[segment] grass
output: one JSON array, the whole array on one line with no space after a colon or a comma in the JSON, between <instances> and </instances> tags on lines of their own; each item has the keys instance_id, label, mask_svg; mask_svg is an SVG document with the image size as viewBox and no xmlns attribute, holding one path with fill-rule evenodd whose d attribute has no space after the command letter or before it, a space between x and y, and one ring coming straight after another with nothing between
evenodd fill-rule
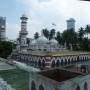
<instances>
[{"instance_id":1,"label":"grass","mask_svg":"<svg viewBox=\"0 0 90 90\"><path fill-rule=\"evenodd\" d=\"M16 69L17 70L10 70L0 71L0 77L2 77L6 82L7 80L7 83L11 85L11 86L17 90L29 90L29 73L27 72Z\"/></svg>"}]
</instances>

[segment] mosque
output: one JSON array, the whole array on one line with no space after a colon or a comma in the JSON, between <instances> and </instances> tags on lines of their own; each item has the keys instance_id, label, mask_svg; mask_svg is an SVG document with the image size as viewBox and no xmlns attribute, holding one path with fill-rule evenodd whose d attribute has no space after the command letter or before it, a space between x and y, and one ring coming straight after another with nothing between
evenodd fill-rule
<instances>
[{"instance_id":1,"label":"mosque","mask_svg":"<svg viewBox=\"0 0 90 90\"><path fill-rule=\"evenodd\" d=\"M32 41L29 46L29 49L35 51L43 51L52 52L58 50L60 50L59 44L58 43L55 39L54 37L52 40L48 40L48 39L44 37L43 33L43 31L41 35L36 41L35 39L33 40Z\"/></svg>"},{"instance_id":2,"label":"mosque","mask_svg":"<svg viewBox=\"0 0 90 90\"><path fill-rule=\"evenodd\" d=\"M28 17L24 14L20 17L21 21L21 31L19 33L19 39L17 41L16 49L14 50L13 51L9 57L8 57L9 59L18 61L26 63L35 67L38 67L43 68L41 67L48 68L58 66L67 65L72 64L78 62L82 62L90 60L90 54L87 52L75 52L67 50L66 45L62 45L64 46L58 44L58 43L55 39L55 38L54 36L52 40L49 40L44 36L42 30L41 32L41 36L37 39L32 39L28 45L27 42L27 36L28 32L27 29L27 25Z\"/></svg>"}]
</instances>

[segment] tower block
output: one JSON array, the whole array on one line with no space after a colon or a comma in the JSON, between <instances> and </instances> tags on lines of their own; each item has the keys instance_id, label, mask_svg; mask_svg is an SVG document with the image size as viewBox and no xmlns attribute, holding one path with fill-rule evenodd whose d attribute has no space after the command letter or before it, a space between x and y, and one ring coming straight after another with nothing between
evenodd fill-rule
<instances>
[{"instance_id":1,"label":"tower block","mask_svg":"<svg viewBox=\"0 0 90 90\"><path fill-rule=\"evenodd\" d=\"M24 14L20 17L21 21L21 30L19 34L20 42L20 50L23 51L27 50L27 45L28 47L27 42L27 33L28 35L27 28L27 23L28 17Z\"/></svg>"}]
</instances>

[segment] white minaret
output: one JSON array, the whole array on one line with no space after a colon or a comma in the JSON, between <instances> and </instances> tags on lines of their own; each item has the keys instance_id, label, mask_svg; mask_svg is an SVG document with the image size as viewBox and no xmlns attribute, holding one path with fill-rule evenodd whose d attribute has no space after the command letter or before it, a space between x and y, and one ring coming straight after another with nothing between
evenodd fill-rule
<instances>
[{"instance_id":1,"label":"white minaret","mask_svg":"<svg viewBox=\"0 0 90 90\"><path fill-rule=\"evenodd\" d=\"M20 50L22 51L26 51L27 49L27 45L28 47L27 42L27 33L28 35L27 28L27 23L28 17L24 14L20 17L21 21L21 30L19 34L20 42Z\"/></svg>"},{"instance_id":2,"label":"white minaret","mask_svg":"<svg viewBox=\"0 0 90 90\"><path fill-rule=\"evenodd\" d=\"M67 20L67 30L71 30L71 29L75 30L75 20L73 18L69 18L71 19Z\"/></svg>"}]
</instances>

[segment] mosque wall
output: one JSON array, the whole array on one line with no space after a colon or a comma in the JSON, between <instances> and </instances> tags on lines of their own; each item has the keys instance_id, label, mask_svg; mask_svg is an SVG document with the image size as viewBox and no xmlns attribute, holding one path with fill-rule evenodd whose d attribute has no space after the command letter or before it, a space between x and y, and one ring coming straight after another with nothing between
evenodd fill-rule
<instances>
[{"instance_id":1,"label":"mosque wall","mask_svg":"<svg viewBox=\"0 0 90 90\"><path fill-rule=\"evenodd\" d=\"M57 82L48 78L41 76L40 76L35 73L30 73L30 76L29 81L30 79L29 84L29 90L90 90L89 87L90 89L90 75L81 76L67 80L68 81L58 82ZM41 84L42 88L42 89L39 88Z\"/></svg>"},{"instance_id":2,"label":"mosque wall","mask_svg":"<svg viewBox=\"0 0 90 90\"><path fill-rule=\"evenodd\" d=\"M26 54L20 53L18 54L14 55L16 54L12 55L12 59L13 58L18 61L33 65L34 66L38 67L39 66L43 66L41 65L48 67L52 67L59 66L62 65L60 66L64 65L68 65L73 64L78 62L82 63L80 62L85 62L89 60L90 60L90 54L84 54L76 55L72 55L58 56L42 56L36 55Z\"/></svg>"}]
</instances>

